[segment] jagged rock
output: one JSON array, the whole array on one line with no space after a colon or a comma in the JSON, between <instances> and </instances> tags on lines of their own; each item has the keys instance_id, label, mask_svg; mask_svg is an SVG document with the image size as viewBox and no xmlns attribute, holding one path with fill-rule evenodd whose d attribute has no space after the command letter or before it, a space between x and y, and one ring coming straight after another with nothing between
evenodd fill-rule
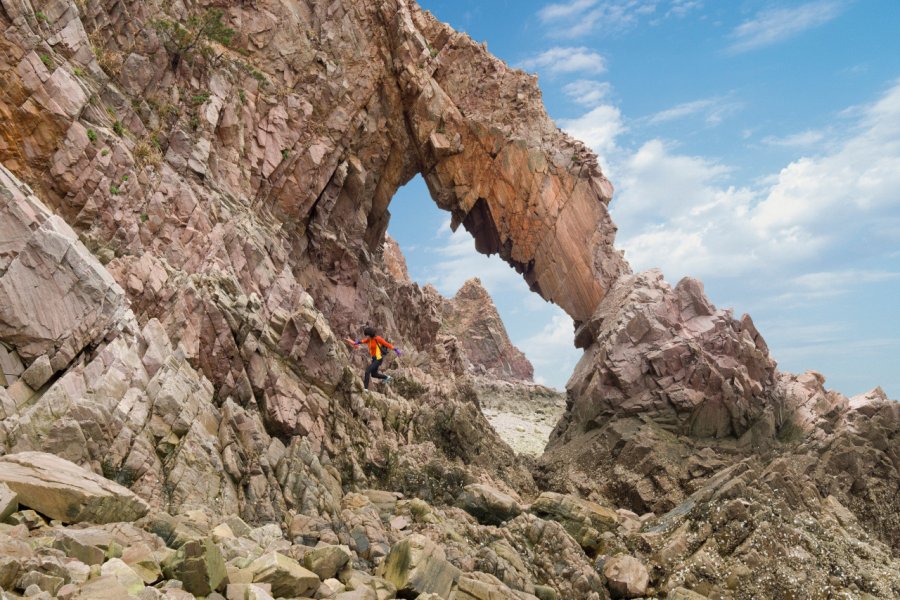
<instances>
[{"instance_id":1,"label":"jagged rock","mask_svg":"<svg viewBox=\"0 0 900 600\"><path fill-rule=\"evenodd\" d=\"M176 579L182 582L185 590L193 594L204 596L227 585L228 581L224 560L220 550L209 538L197 541L193 540L185 542L177 551L162 563L162 569L167 578Z\"/></svg>"},{"instance_id":2,"label":"jagged rock","mask_svg":"<svg viewBox=\"0 0 900 600\"><path fill-rule=\"evenodd\" d=\"M16 492L21 503L53 518L68 522L88 521L102 523L117 521L133 521L144 515L149 509L148 504L124 487L83 469L70 462L50 454L37 452L24 452L0 457L0 481Z\"/></svg>"},{"instance_id":3,"label":"jagged rock","mask_svg":"<svg viewBox=\"0 0 900 600\"><path fill-rule=\"evenodd\" d=\"M635 558L627 555L617 555L607 560L603 567L603 573L607 580L607 585L615 598L633 598L643 596L647 589L649 581L649 573L645 565Z\"/></svg>"},{"instance_id":4,"label":"jagged rock","mask_svg":"<svg viewBox=\"0 0 900 600\"><path fill-rule=\"evenodd\" d=\"M36 367L27 371L32 382L49 379L48 373L62 369L88 344L100 340L124 313L124 292L92 254L80 242L76 233L59 217L50 213L42 203L4 167L0 164L0 220L4 221L4 267L0 273L0 339L13 346L19 355L27 360L44 356Z\"/></svg>"},{"instance_id":5,"label":"jagged rock","mask_svg":"<svg viewBox=\"0 0 900 600\"><path fill-rule=\"evenodd\" d=\"M295 560L276 552L271 552L260 557L247 567L251 571L254 583L260 582L271 584L271 592L276 596L298 596L305 595L316 590L320 582L319 577L314 573L304 568Z\"/></svg>"},{"instance_id":6,"label":"jagged rock","mask_svg":"<svg viewBox=\"0 0 900 600\"><path fill-rule=\"evenodd\" d=\"M522 508L516 500L507 494L483 484L470 484L463 489L463 493L458 498L458 504L482 523L492 525L499 525L513 518L522 512Z\"/></svg>"},{"instance_id":7,"label":"jagged rock","mask_svg":"<svg viewBox=\"0 0 900 600\"><path fill-rule=\"evenodd\" d=\"M131 594L136 594L144 589L144 579L127 564L119 558L112 558L103 564L101 568L101 576L112 576Z\"/></svg>"},{"instance_id":8,"label":"jagged rock","mask_svg":"<svg viewBox=\"0 0 900 600\"><path fill-rule=\"evenodd\" d=\"M490 296L477 277L465 282L453 299L444 302L444 316L443 329L449 334L461 339L466 358L476 374L489 375L497 379L515 381L531 381L533 377L533 367L523 353L511 343L499 314Z\"/></svg>"},{"instance_id":9,"label":"jagged rock","mask_svg":"<svg viewBox=\"0 0 900 600\"><path fill-rule=\"evenodd\" d=\"M505 585L501 581L489 574L476 572L463 574L458 580L456 589L449 595L450 600L537 600L536 596L523 592L511 589Z\"/></svg>"},{"instance_id":10,"label":"jagged rock","mask_svg":"<svg viewBox=\"0 0 900 600\"><path fill-rule=\"evenodd\" d=\"M22 374L22 379L33 389L38 390L51 378L54 372L50 362L50 358L46 355L42 355L35 360Z\"/></svg>"},{"instance_id":11,"label":"jagged rock","mask_svg":"<svg viewBox=\"0 0 900 600\"><path fill-rule=\"evenodd\" d=\"M353 556L348 547L339 545L327 545L314 548L305 554L303 559L303 563L305 567L314 573L322 580L333 578L352 560Z\"/></svg>"},{"instance_id":12,"label":"jagged rock","mask_svg":"<svg viewBox=\"0 0 900 600\"><path fill-rule=\"evenodd\" d=\"M272 600L271 591L271 584L265 583L232 583L227 585L226 600Z\"/></svg>"},{"instance_id":13,"label":"jagged rock","mask_svg":"<svg viewBox=\"0 0 900 600\"><path fill-rule=\"evenodd\" d=\"M600 534L613 529L619 524L619 518L615 511L594 503L576 497L549 492L543 492L531 506L530 510L537 515L549 519L559 521L580 545L587 550L592 551L598 550L600 546Z\"/></svg>"},{"instance_id":14,"label":"jagged rock","mask_svg":"<svg viewBox=\"0 0 900 600\"><path fill-rule=\"evenodd\" d=\"M451 590L460 576L460 570L446 560L443 550L427 538L419 534L414 534L394 545L385 560L382 573L384 578L397 588L398 593L408 594L415 593L419 594L430 593L436 594L442 598L448 598Z\"/></svg>"},{"instance_id":15,"label":"jagged rock","mask_svg":"<svg viewBox=\"0 0 900 600\"><path fill-rule=\"evenodd\" d=\"M0 522L4 521L12 514L18 511L18 495L13 491L4 483L0 483Z\"/></svg>"}]
</instances>

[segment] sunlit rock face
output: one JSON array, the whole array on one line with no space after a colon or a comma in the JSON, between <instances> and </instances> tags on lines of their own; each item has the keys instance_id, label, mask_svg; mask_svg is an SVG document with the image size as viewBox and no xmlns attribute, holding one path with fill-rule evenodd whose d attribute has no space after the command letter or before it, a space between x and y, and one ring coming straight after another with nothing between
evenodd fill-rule
<instances>
[{"instance_id":1,"label":"sunlit rock face","mask_svg":"<svg viewBox=\"0 0 900 600\"><path fill-rule=\"evenodd\" d=\"M0 453L45 451L126 486L151 507L152 521L100 531L80 556L109 563L111 544L145 546L169 574L182 572L186 552L202 553L206 587L220 581L222 561L243 570L246 556L295 572L312 546L347 546L354 567L333 593L367 587L387 598L394 592L380 565L415 542L459 595L606 599L609 590L595 567L614 554L629 553L649 565L654 594L689 587L711 597L828 597L837 593L898 596L898 409L879 389L850 400L825 389L822 375L780 373L751 320L713 307L693 279L670 286L655 272L634 275L613 245L615 230L606 209L613 192L590 151L558 130L544 112L535 78L506 65L408 0L229 3L222 21L236 31L229 48L207 40L192 50L174 48L164 25L203 16L204 7L140 2L51 0L38 7L25 2L0 2L0 364ZM420 172L436 203L472 234L480 251L500 254L534 289L572 315L585 356L569 382L568 408L535 470L503 444L479 411L464 339L446 333L443 297L404 278L398 261L382 249L392 195ZM34 548L72 535L62 524L48 523L0 487L0 513L18 525L0 534L3 585L62 583L18 569L35 563ZM363 393L360 375L369 358L343 343L372 323L406 352L384 367L396 380ZM498 526L479 523L464 492L477 484L485 499L508 498L523 512ZM570 507L589 501L617 515L609 531L572 518ZM116 562L94 583L70 561L67 585L121 586ZM560 510L534 512L528 503L549 489ZM487 365L499 347L481 352ZM52 542L71 554L70 541Z\"/></svg>"}]
</instances>

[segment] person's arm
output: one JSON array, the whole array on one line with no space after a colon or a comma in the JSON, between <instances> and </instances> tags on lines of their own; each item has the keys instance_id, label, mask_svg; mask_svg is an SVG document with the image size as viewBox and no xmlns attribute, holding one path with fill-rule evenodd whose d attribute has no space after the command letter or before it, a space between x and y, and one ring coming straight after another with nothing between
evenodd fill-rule
<instances>
[{"instance_id":1,"label":"person's arm","mask_svg":"<svg viewBox=\"0 0 900 600\"><path fill-rule=\"evenodd\" d=\"M364 338L364 339L355 341L355 345L358 346L362 344L366 343L370 340L368 338Z\"/></svg>"},{"instance_id":2,"label":"person's arm","mask_svg":"<svg viewBox=\"0 0 900 600\"><path fill-rule=\"evenodd\" d=\"M379 336L377 339L378 339L380 344L388 348L393 350L398 357L402 354L400 350Z\"/></svg>"}]
</instances>

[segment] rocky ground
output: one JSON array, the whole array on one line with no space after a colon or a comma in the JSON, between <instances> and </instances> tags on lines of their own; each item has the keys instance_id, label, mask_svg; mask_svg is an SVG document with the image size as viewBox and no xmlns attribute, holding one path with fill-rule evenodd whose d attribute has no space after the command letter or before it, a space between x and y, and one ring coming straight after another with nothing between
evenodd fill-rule
<instances>
[{"instance_id":1,"label":"rocky ground","mask_svg":"<svg viewBox=\"0 0 900 600\"><path fill-rule=\"evenodd\" d=\"M478 395L482 412L503 441L507 443L515 452L535 457L542 454L549 440L552 431L561 418L565 410L565 394L537 384L523 382L517 383L480 379L477 383Z\"/></svg>"},{"instance_id":2,"label":"rocky ground","mask_svg":"<svg viewBox=\"0 0 900 600\"><path fill-rule=\"evenodd\" d=\"M132 598L516 600L635 598L891 598L900 596L900 409L878 389L850 399L827 390L823 375L781 373L750 318L712 307L695 279L670 285L656 272L633 274L614 244L615 230L606 209L613 192L590 151L558 130L543 110L536 78L512 69L408 0L230 3L220 11L205 2L0 1L0 545L0 598ZM390 198L415 173L423 173L436 203L474 236L479 251L500 254L543 298L557 303L577 322L576 343L586 351L566 390L564 412L537 460L512 451L481 413L543 400L536 388L508 382L528 372L489 312L459 315L437 291L404 279L384 241ZM406 352L386 368L396 381L365 394L360 376L368 359L342 342L372 323ZM485 304L474 282L459 303Z\"/></svg>"}]
</instances>

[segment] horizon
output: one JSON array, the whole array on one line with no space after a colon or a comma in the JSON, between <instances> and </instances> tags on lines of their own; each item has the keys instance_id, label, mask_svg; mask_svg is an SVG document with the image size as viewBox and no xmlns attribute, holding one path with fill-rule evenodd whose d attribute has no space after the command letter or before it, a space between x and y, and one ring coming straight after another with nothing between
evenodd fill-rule
<instances>
[{"instance_id":1,"label":"horizon","mask_svg":"<svg viewBox=\"0 0 900 600\"><path fill-rule=\"evenodd\" d=\"M557 125L592 148L616 190L609 209L618 229L616 244L636 272L659 267L671 286L686 275L700 279L716 308L751 314L781 372L822 372L828 388L852 396L881 386L892 399L900 398L900 375L889 357L900 352L900 330L894 298L900 290L900 67L890 56L900 56L900 43L884 16L900 8L884 0L865 4L835 0L803 2L748 1L726 8L695 0L516 2L500 0L485 6L472 0L422 0L419 4L459 31L464 31L510 65L538 75L545 108ZM511 339L535 365L535 380L562 390L582 352L574 348L571 318L526 289L523 279L499 258L478 255L465 229L449 232L449 215L436 207L419 175L392 199L389 232L399 243L414 281L434 284L443 295L452 297L464 280L478 276L493 297Z\"/></svg>"}]
</instances>

